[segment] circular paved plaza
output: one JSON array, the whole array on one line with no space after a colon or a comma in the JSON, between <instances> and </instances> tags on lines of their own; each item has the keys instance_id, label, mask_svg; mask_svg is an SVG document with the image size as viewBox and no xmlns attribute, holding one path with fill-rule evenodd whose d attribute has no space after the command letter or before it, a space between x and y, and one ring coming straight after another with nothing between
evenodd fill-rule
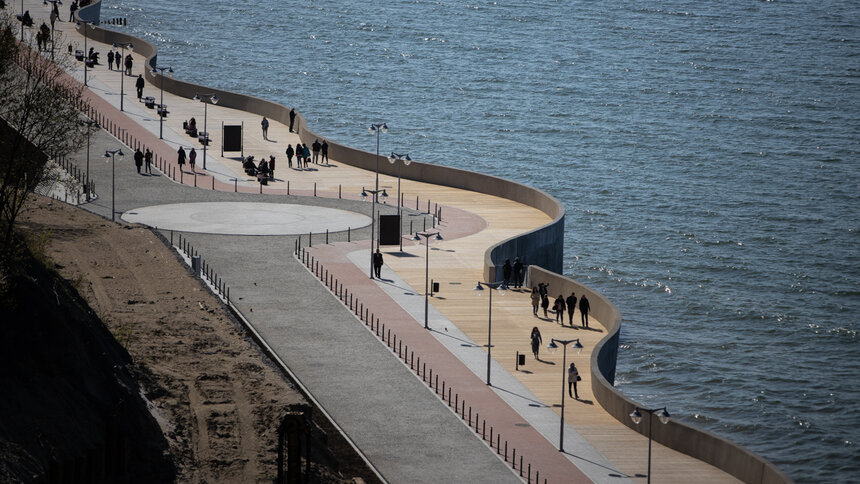
<instances>
[{"instance_id":1,"label":"circular paved plaza","mask_svg":"<svg viewBox=\"0 0 860 484\"><path fill-rule=\"evenodd\" d=\"M324 232L328 230L334 232L363 227L371 223L370 217L350 211L306 205L246 202L201 202L149 206L133 209L123 213L122 219L129 223L138 223L161 229L198 233L240 235L289 235Z\"/></svg>"}]
</instances>

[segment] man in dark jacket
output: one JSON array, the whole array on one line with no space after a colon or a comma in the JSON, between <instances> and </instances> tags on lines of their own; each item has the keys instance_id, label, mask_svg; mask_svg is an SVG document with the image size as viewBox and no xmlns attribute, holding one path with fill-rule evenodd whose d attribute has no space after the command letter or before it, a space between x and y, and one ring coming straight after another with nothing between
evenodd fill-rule
<instances>
[{"instance_id":1,"label":"man in dark jacket","mask_svg":"<svg viewBox=\"0 0 860 484\"><path fill-rule=\"evenodd\" d=\"M521 289L523 282L523 274L524 268L522 263L518 257L516 257L513 265L514 281L514 286Z\"/></svg>"},{"instance_id":2,"label":"man in dark jacket","mask_svg":"<svg viewBox=\"0 0 860 484\"><path fill-rule=\"evenodd\" d=\"M141 174L141 169L143 165L144 157L143 153L141 152L139 148L135 151L134 155L134 159L138 174Z\"/></svg>"},{"instance_id":3,"label":"man in dark jacket","mask_svg":"<svg viewBox=\"0 0 860 484\"><path fill-rule=\"evenodd\" d=\"M381 278L381 268L383 265L383 256L378 248L377 248L375 253L373 255L373 263L374 271L376 278Z\"/></svg>"},{"instance_id":4,"label":"man in dark jacket","mask_svg":"<svg viewBox=\"0 0 860 484\"><path fill-rule=\"evenodd\" d=\"M577 299L574 292L570 292L572 293L566 298L566 303L569 319L569 325L573 326L572 320L574 313L576 305Z\"/></svg>"},{"instance_id":5,"label":"man in dark jacket","mask_svg":"<svg viewBox=\"0 0 860 484\"><path fill-rule=\"evenodd\" d=\"M584 294L580 299L579 303L579 307L581 314L582 321L582 325L585 329L589 327L588 322L588 313L590 309L590 305L585 295Z\"/></svg>"},{"instance_id":6,"label":"man in dark jacket","mask_svg":"<svg viewBox=\"0 0 860 484\"><path fill-rule=\"evenodd\" d=\"M136 81L137 96L139 101L141 100L144 86L145 86L145 82L141 74L140 76L140 73Z\"/></svg>"}]
</instances>

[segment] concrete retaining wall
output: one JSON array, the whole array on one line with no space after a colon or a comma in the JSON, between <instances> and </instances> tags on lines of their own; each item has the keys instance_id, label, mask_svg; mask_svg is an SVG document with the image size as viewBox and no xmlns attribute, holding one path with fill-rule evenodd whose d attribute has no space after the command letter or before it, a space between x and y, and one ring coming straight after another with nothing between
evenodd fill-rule
<instances>
[{"instance_id":1,"label":"concrete retaining wall","mask_svg":"<svg viewBox=\"0 0 860 484\"><path fill-rule=\"evenodd\" d=\"M609 326L608 334L594 347L591 364L593 393L600 404L619 421L640 433L647 432L647 420L638 426L632 424L628 416L638 404L617 391L613 385L616 367L621 320L620 312L609 300L584 285L560 275L563 269L564 207L558 200L544 192L516 182L476 172L412 161L409 166L401 167L401 178L468 190L509 199L535 208L547 214L553 220L544 226L501 242L486 250L484 260L484 281L500 280L497 270L505 260L519 256L529 267L527 278L533 286L542 281L550 283L552 293L587 295L594 316ZM655 422L653 434L655 440L666 446L712 464L746 482L764 484L793 482L770 462L736 444L706 431L671 420L666 426ZM220 105L259 115L289 125L289 108L274 102L251 96L207 87L152 73L151 68L157 66L157 50L151 43L128 35L93 26L87 29L90 38L104 43L133 42L135 52L146 57L146 80L151 83L173 94L190 98L198 94L218 94ZM380 173L397 176L397 167L388 163L383 153L378 161L375 154L349 147L326 138L329 144L330 157L346 164L373 171L378 166ZM298 112L295 126L303 143L310 144L323 137L308 129L304 117ZM100 11L100 0L96 0L93 4L78 11L79 17L97 24ZM82 33L83 25L77 28Z\"/></svg>"}]
</instances>

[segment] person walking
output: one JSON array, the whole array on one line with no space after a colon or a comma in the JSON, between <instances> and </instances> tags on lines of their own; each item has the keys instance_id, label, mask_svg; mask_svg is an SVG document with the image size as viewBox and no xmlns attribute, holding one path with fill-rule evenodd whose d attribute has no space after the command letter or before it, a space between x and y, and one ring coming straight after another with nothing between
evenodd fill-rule
<instances>
[{"instance_id":1,"label":"person walking","mask_svg":"<svg viewBox=\"0 0 860 484\"><path fill-rule=\"evenodd\" d=\"M268 130L269 126L269 122L265 116L262 118L261 125L264 140L268 140L267 135Z\"/></svg>"},{"instance_id":2,"label":"person walking","mask_svg":"<svg viewBox=\"0 0 860 484\"><path fill-rule=\"evenodd\" d=\"M315 164L319 164L319 156L321 148L321 145L318 140L319 139L315 139L314 143L312 145L313 159L313 163Z\"/></svg>"},{"instance_id":3,"label":"person walking","mask_svg":"<svg viewBox=\"0 0 860 484\"><path fill-rule=\"evenodd\" d=\"M539 356L539 352L542 341L541 333L537 327L533 327L531 332L530 339L531 349L533 353L536 360L540 360Z\"/></svg>"},{"instance_id":4,"label":"person walking","mask_svg":"<svg viewBox=\"0 0 860 484\"><path fill-rule=\"evenodd\" d=\"M77 0L73 0L73 1L70 6L70 15L69 22L73 22L75 13L78 9L78 5Z\"/></svg>"},{"instance_id":5,"label":"person walking","mask_svg":"<svg viewBox=\"0 0 860 484\"><path fill-rule=\"evenodd\" d=\"M109 70L113 70L114 56L113 50L109 50L107 54L107 62L109 69Z\"/></svg>"},{"instance_id":6,"label":"person walking","mask_svg":"<svg viewBox=\"0 0 860 484\"><path fill-rule=\"evenodd\" d=\"M295 109L291 108L289 115L290 124L289 125L289 132L292 133L294 132L294 125L296 114Z\"/></svg>"},{"instance_id":7,"label":"person walking","mask_svg":"<svg viewBox=\"0 0 860 484\"><path fill-rule=\"evenodd\" d=\"M549 303L549 299L547 295L543 294L541 297L541 306L543 310L544 317L545 319L549 319L548 314Z\"/></svg>"},{"instance_id":8,"label":"person walking","mask_svg":"<svg viewBox=\"0 0 860 484\"><path fill-rule=\"evenodd\" d=\"M118 50L114 54L114 58L116 69L118 72L121 68L122 57Z\"/></svg>"},{"instance_id":9,"label":"person walking","mask_svg":"<svg viewBox=\"0 0 860 484\"><path fill-rule=\"evenodd\" d=\"M512 272L512 267L509 259L506 259L504 263L502 268L503 278L503 282L505 286L509 286Z\"/></svg>"},{"instance_id":10,"label":"person walking","mask_svg":"<svg viewBox=\"0 0 860 484\"><path fill-rule=\"evenodd\" d=\"M578 400L579 399L577 387L577 382L582 380L576 367L574 362L571 362L568 369L568 390L569 396L574 398ZM571 389L574 391L571 393Z\"/></svg>"},{"instance_id":11,"label":"person walking","mask_svg":"<svg viewBox=\"0 0 860 484\"><path fill-rule=\"evenodd\" d=\"M519 258L520 257L515 257L515 260L513 266L514 280L514 284L516 288L521 288L523 283L523 265Z\"/></svg>"},{"instance_id":12,"label":"person walking","mask_svg":"<svg viewBox=\"0 0 860 484\"><path fill-rule=\"evenodd\" d=\"M563 296L560 293L554 303L554 307L556 312L556 322L559 322L563 327L564 323L565 301Z\"/></svg>"},{"instance_id":13,"label":"person walking","mask_svg":"<svg viewBox=\"0 0 860 484\"><path fill-rule=\"evenodd\" d=\"M569 323L572 328L574 326L572 321L576 305L577 299L574 292L570 292L572 293L566 298L566 303L569 319Z\"/></svg>"},{"instance_id":14,"label":"person walking","mask_svg":"<svg viewBox=\"0 0 860 484\"><path fill-rule=\"evenodd\" d=\"M139 74L135 84L137 91L137 97L140 102L143 93L143 89L145 85L145 82L142 76L142 74Z\"/></svg>"},{"instance_id":15,"label":"person walking","mask_svg":"<svg viewBox=\"0 0 860 484\"><path fill-rule=\"evenodd\" d=\"M588 321L588 313L590 309L590 305L588 300L584 294L580 299L579 304L579 309L581 313L582 322L583 328L589 328Z\"/></svg>"},{"instance_id":16,"label":"person walking","mask_svg":"<svg viewBox=\"0 0 860 484\"><path fill-rule=\"evenodd\" d=\"M311 159L311 155L310 150L306 144L302 144L304 163L304 167L307 168L309 163Z\"/></svg>"},{"instance_id":17,"label":"person walking","mask_svg":"<svg viewBox=\"0 0 860 484\"><path fill-rule=\"evenodd\" d=\"M537 287L532 287L532 291L530 296L533 309L533 315L537 316L539 307L541 300L540 294L539 293Z\"/></svg>"},{"instance_id":18,"label":"person walking","mask_svg":"<svg viewBox=\"0 0 860 484\"><path fill-rule=\"evenodd\" d=\"M274 179L275 165L275 157L272 155L270 155L269 164L270 178Z\"/></svg>"},{"instance_id":19,"label":"person walking","mask_svg":"<svg viewBox=\"0 0 860 484\"><path fill-rule=\"evenodd\" d=\"M302 147L299 143L297 143L295 149L295 153L297 164L297 168L302 170L303 166L302 161L304 155L302 154L304 153Z\"/></svg>"},{"instance_id":20,"label":"person walking","mask_svg":"<svg viewBox=\"0 0 860 484\"><path fill-rule=\"evenodd\" d=\"M189 163L192 173L196 173L196 162L197 154L195 148L192 147L189 154L188 155Z\"/></svg>"},{"instance_id":21,"label":"person walking","mask_svg":"<svg viewBox=\"0 0 860 484\"><path fill-rule=\"evenodd\" d=\"M383 260L383 256L378 248L377 248L375 253L373 255L373 264L375 276L377 278L381 278L381 269L383 265L384 261Z\"/></svg>"},{"instance_id":22,"label":"person walking","mask_svg":"<svg viewBox=\"0 0 860 484\"><path fill-rule=\"evenodd\" d=\"M135 164L137 171L138 174L141 174L141 169L143 165L144 157L143 153L141 152L139 148L138 147L135 151L134 156L133 156Z\"/></svg>"},{"instance_id":23,"label":"person walking","mask_svg":"<svg viewBox=\"0 0 860 484\"><path fill-rule=\"evenodd\" d=\"M538 286L538 291L540 294L542 298L547 296L548 292L548 283L539 283Z\"/></svg>"},{"instance_id":24,"label":"person walking","mask_svg":"<svg viewBox=\"0 0 860 484\"><path fill-rule=\"evenodd\" d=\"M181 171L182 171L186 160L186 153L183 147L181 146L180 146L177 153L178 153L178 157L177 162Z\"/></svg>"},{"instance_id":25,"label":"person walking","mask_svg":"<svg viewBox=\"0 0 860 484\"><path fill-rule=\"evenodd\" d=\"M293 148L292 145L288 144L288 145L285 152L288 160L288 168L292 168L292 159L295 153Z\"/></svg>"},{"instance_id":26,"label":"person walking","mask_svg":"<svg viewBox=\"0 0 860 484\"><path fill-rule=\"evenodd\" d=\"M145 170L147 174L151 174L151 167L153 156L152 152L148 149L147 148L144 155L145 169Z\"/></svg>"},{"instance_id":27,"label":"person walking","mask_svg":"<svg viewBox=\"0 0 860 484\"><path fill-rule=\"evenodd\" d=\"M328 152L328 144L326 140L324 139L322 144L321 146L322 160L324 160L326 165L330 164L329 163Z\"/></svg>"},{"instance_id":28,"label":"person walking","mask_svg":"<svg viewBox=\"0 0 860 484\"><path fill-rule=\"evenodd\" d=\"M126 75L132 75L133 59L131 54L127 54L125 58L125 61Z\"/></svg>"}]
</instances>

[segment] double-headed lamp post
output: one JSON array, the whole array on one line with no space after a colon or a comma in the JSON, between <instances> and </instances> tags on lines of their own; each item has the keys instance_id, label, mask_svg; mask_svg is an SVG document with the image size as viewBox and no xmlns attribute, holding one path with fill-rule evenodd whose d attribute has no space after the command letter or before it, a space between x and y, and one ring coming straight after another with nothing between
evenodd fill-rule
<instances>
[{"instance_id":1,"label":"double-headed lamp post","mask_svg":"<svg viewBox=\"0 0 860 484\"><path fill-rule=\"evenodd\" d=\"M111 158L112 162L112 185L111 208L111 220L115 222L115 167L116 155L121 158L125 155L120 148L115 150L106 150L105 154L105 158Z\"/></svg>"},{"instance_id":2,"label":"double-headed lamp post","mask_svg":"<svg viewBox=\"0 0 860 484\"><path fill-rule=\"evenodd\" d=\"M161 89L160 106L162 112L159 113L159 138L163 140L163 120L165 116L164 111L165 109L163 101L163 96L164 92L163 87L163 83L164 77L166 72L168 76L172 76L173 72L174 72L171 67L155 67L151 70L153 75L160 74L160 91Z\"/></svg>"},{"instance_id":3,"label":"double-headed lamp post","mask_svg":"<svg viewBox=\"0 0 860 484\"><path fill-rule=\"evenodd\" d=\"M379 190L379 165L380 143L380 133L388 133L388 126L385 122L376 124L376 123L370 125L369 130L369 134L376 134L376 157L375 180L375 190Z\"/></svg>"},{"instance_id":4,"label":"double-headed lamp post","mask_svg":"<svg viewBox=\"0 0 860 484\"><path fill-rule=\"evenodd\" d=\"M401 165L398 165L398 190L397 198L398 220L398 233L400 241L400 252L403 252L402 243L402 232L401 209L401 174L400 170ZM392 152L388 159L391 164L395 164L397 161L401 161L403 166L404 165L408 166L412 161L408 154L399 154Z\"/></svg>"},{"instance_id":5,"label":"double-headed lamp post","mask_svg":"<svg viewBox=\"0 0 860 484\"><path fill-rule=\"evenodd\" d=\"M425 329L429 329L428 313L429 303L429 241L430 237L434 237L434 240L440 241L444 239L439 232L416 232L412 239L416 244L420 244L421 237L424 237L426 241L425 260L425 297L424 320Z\"/></svg>"},{"instance_id":6,"label":"double-headed lamp post","mask_svg":"<svg viewBox=\"0 0 860 484\"><path fill-rule=\"evenodd\" d=\"M219 99L215 93L204 94L196 93L193 100L205 103L204 104L204 129L203 133L204 138L203 143L203 169L206 170L207 148L209 141L209 135L207 125L208 104L210 103L214 105L218 103Z\"/></svg>"},{"instance_id":7,"label":"double-headed lamp post","mask_svg":"<svg viewBox=\"0 0 860 484\"><path fill-rule=\"evenodd\" d=\"M90 165L90 140L93 129L100 129L99 125L96 121L89 119L80 121L81 126L86 126L87 142L86 168L85 181L86 186L85 191L86 201L89 202L91 197L90 190L89 163Z\"/></svg>"},{"instance_id":8,"label":"double-headed lamp post","mask_svg":"<svg viewBox=\"0 0 860 484\"><path fill-rule=\"evenodd\" d=\"M124 43L114 43L113 46L115 48L122 48L121 60L122 59L121 82L120 106L120 110L123 111L124 89L124 78L126 74L125 67L125 49L133 50L133 44L129 42Z\"/></svg>"},{"instance_id":9,"label":"double-headed lamp post","mask_svg":"<svg viewBox=\"0 0 860 484\"><path fill-rule=\"evenodd\" d=\"M492 346L491 342L492 326L492 296L493 290L498 290L500 296L503 296L508 288L504 282L493 282L491 283L479 281L474 289L479 297L483 293L485 285L489 290L488 330L487 357L487 371L486 384L491 386L491 350Z\"/></svg>"},{"instance_id":10,"label":"double-headed lamp post","mask_svg":"<svg viewBox=\"0 0 860 484\"><path fill-rule=\"evenodd\" d=\"M634 424L639 424L642 420L643 416L642 412L645 412L649 414L648 421L648 458L647 483L650 484L651 480L651 461L652 423L655 412L659 420L663 424L667 424L670 418L669 414L666 407L652 409L642 408L637 406L633 412L629 415Z\"/></svg>"},{"instance_id":11,"label":"double-headed lamp post","mask_svg":"<svg viewBox=\"0 0 860 484\"><path fill-rule=\"evenodd\" d=\"M565 400L565 382L567 374L566 361L566 353L567 345L574 343L573 346L578 355L582 352L583 347L579 339L562 340L560 339L552 338L547 347L548 352L552 354L557 352L559 343L563 346L563 357L562 372L563 376L562 381L562 401L560 427L559 450L560 452L564 452L564 422Z\"/></svg>"},{"instance_id":12,"label":"double-headed lamp post","mask_svg":"<svg viewBox=\"0 0 860 484\"><path fill-rule=\"evenodd\" d=\"M381 193L383 198L387 198L388 194L384 190L368 190L363 187L360 196L362 200L366 200L369 193L373 195L372 202L372 216L371 235L370 258L370 278L374 280L374 267L373 263L375 238L375 222L376 218L375 209L378 194ZM376 245L378 249L378 242Z\"/></svg>"}]
</instances>

